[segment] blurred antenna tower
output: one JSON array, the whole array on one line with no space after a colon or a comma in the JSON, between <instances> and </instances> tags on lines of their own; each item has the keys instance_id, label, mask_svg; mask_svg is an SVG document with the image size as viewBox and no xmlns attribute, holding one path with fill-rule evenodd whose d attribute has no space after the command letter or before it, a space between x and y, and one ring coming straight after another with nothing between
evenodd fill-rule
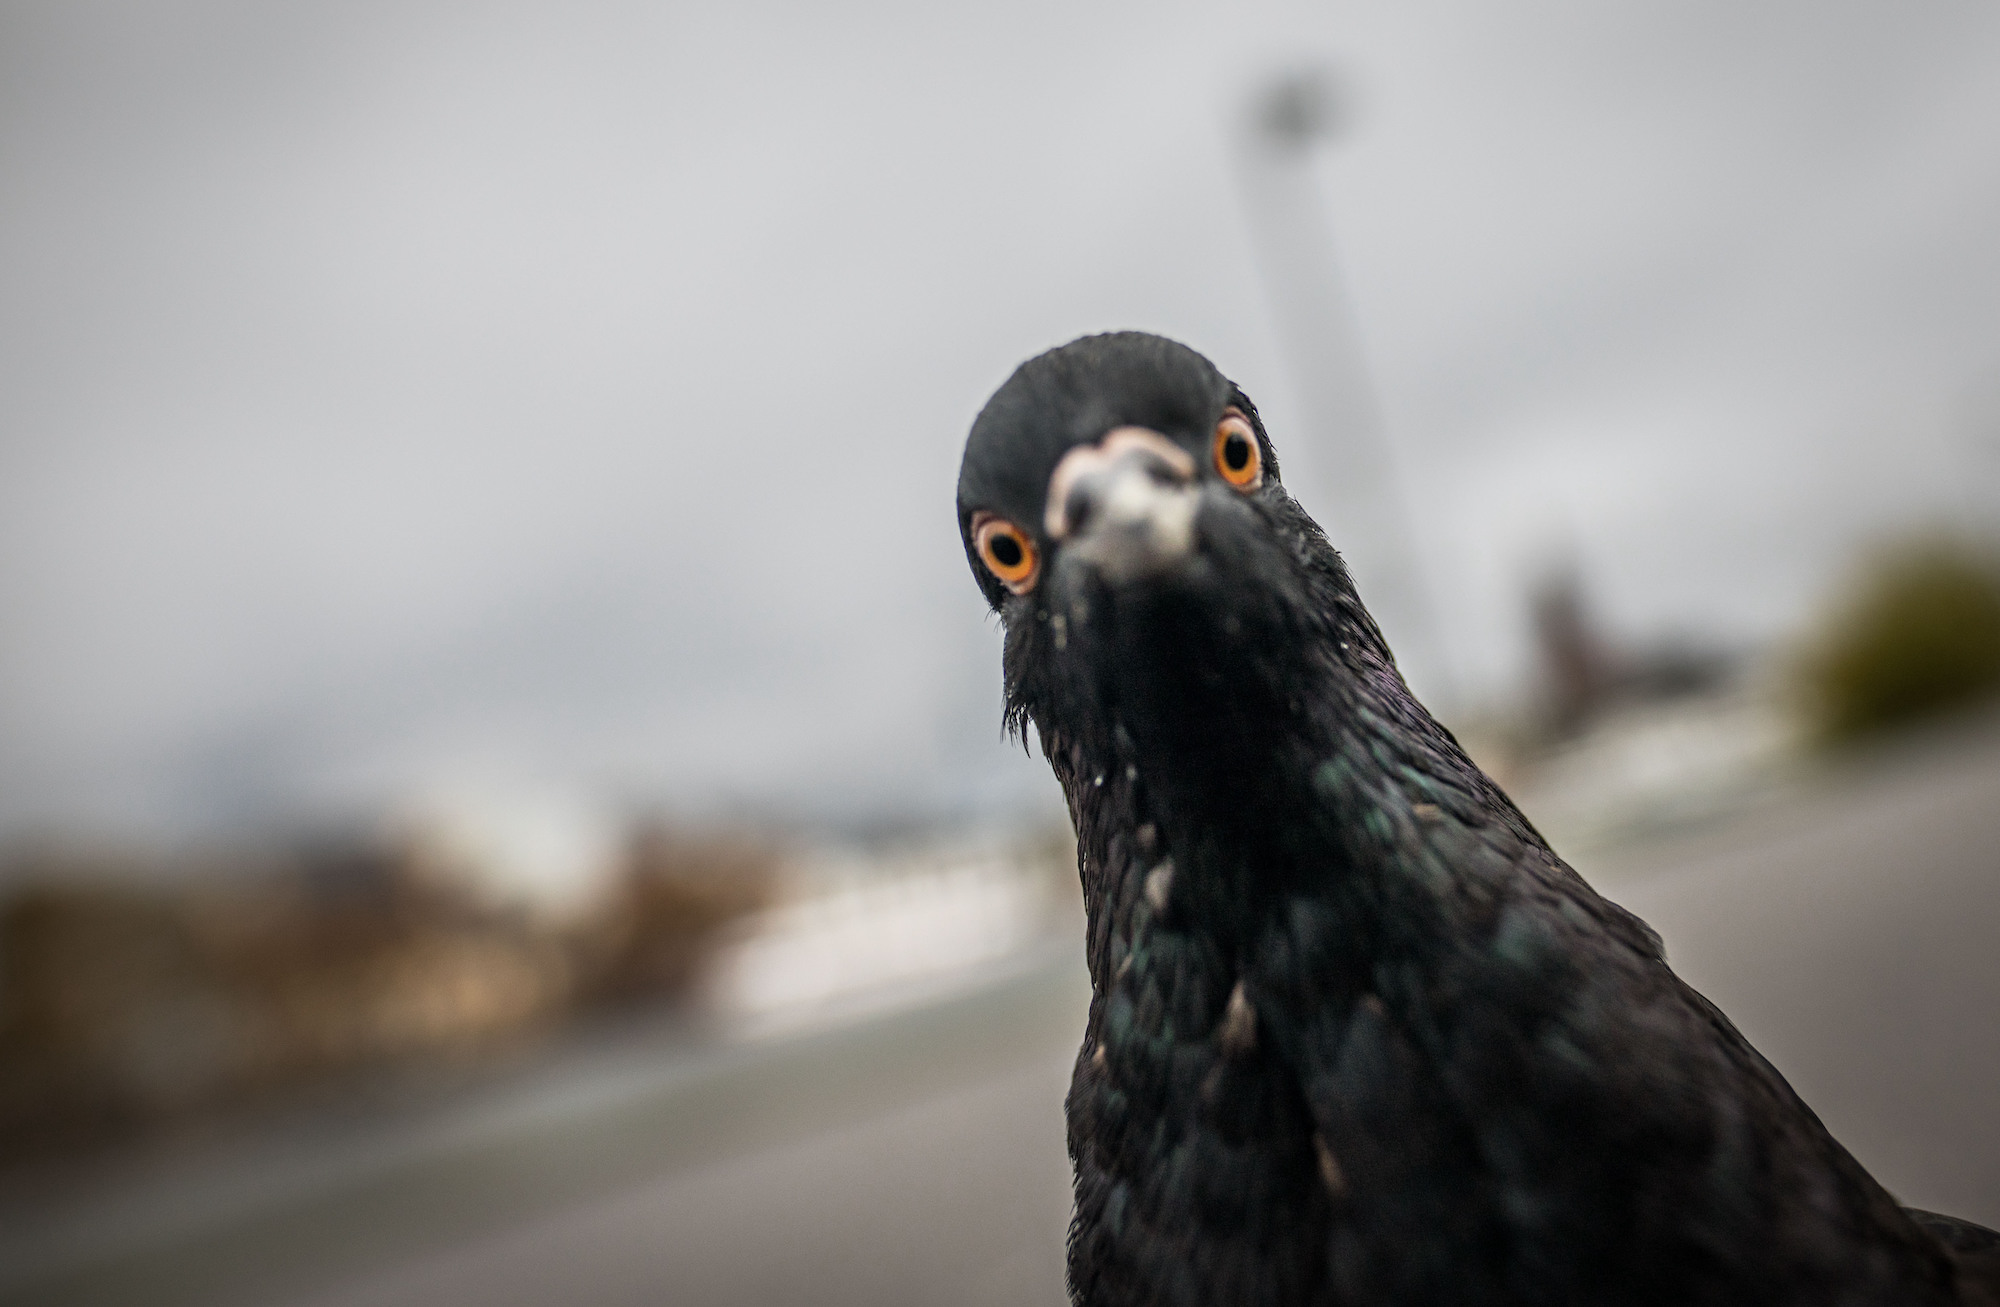
<instances>
[{"instance_id":1,"label":"blurred antenna tower","mask_svg":"<svg viewBox=\"0 0 2000 1307\"><path fill-rule=\"evenodd\" d=\"M1455 685L1424 576L1411 509L1364 359L1358 328L1335 253L1330 216L1312 164L1315 148L1343 130L1348 108L1337 81L1324 69L1309 69L1278 76L1253 95L1237 152L1247 215L1264 280L1312 437L1308 457L1298 459L1312 498L1325 507L1320 519L1349 564L1362 594L1413 686L1433 704L1455 705Z\"/></svg>"}]
</instances>

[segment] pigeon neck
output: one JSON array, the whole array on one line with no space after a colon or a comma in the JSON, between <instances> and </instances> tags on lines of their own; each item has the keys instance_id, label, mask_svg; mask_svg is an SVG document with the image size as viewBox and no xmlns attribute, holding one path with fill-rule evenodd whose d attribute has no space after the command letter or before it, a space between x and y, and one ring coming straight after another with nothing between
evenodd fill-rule
<instances>
[{"instance_id":1,"label":"pigeon neck","mask_svg":"<svg viewBox=\"0 0 2000 1307\"><path fill-rule=\"evenodd\" d=\"M1219 771L1182 756L1151 756L1120 727L1094 739L1041 729L1041 743L1064 787L1078 838L1080 874L1090 918L1090 963L1098 983L1133 934L1135 913L1158 913L1169 889L1184 920L1196 921L1229 953L1245 947L1277 911L1302 896L1338 902L1356 930L1357 965L1388 947L1381 925L1392 913L1400 931L1421 920L1450 929L1436 902L1447 887L1413 882L1410 869L1439 863L1421 855L1425 844L1443 833L1434 819L1467 808L1470 795L1486 792L1512 810L1407 690L1385 653L1332 641L1310 661L1320 670L1301 680L1296 706L1239 727L1258 744L1253 755L1232 750L1233 766Z\"/></svg>"}]
</instances>

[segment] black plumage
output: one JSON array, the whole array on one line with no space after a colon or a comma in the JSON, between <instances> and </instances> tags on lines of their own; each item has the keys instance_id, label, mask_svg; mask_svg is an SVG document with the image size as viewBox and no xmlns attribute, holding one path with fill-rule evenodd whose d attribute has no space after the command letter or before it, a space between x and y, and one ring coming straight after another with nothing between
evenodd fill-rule
<instances>
[{"instance_id":1,"label":"black plumage","mask_svg":"<svg viewBox=\"0 0 2000 1307\"><path fill-rule=\"evenodd\" d=\"M1334 548L1283 488L1267 435L1251 401L1200 354L1162 337L1123 333L1085 338L1024 363L978 415L963 458L957 511L973 573L1005 624L1004 679L1009 725L1034 730L1066 794L1078 839L1093 998L1067 1104L1076 1205L1069 1250L1070 1291L1080 1304L1928 1304L2000 1302L2000 1238L1974 1225L1899 1208L1718 1010L1672 974L1649 927L1591 891L1410 694Z\"/></svg>"}]
</instances>

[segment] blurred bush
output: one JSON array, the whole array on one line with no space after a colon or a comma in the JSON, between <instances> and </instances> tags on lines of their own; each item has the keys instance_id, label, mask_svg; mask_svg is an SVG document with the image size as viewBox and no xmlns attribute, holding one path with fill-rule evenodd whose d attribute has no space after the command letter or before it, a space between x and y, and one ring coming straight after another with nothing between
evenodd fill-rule
<instances>
[{"instance_id":1,"label":"blurred bush","mask_svg":"<svg viewBox=\"0 0 2000 1307\"><path fill-rule=\"evenodd\" d=\"M392 847L317 847L205 865L151 865L137 858L86 860L47 854L13 859L0 905L0 1165L76 1151L213 1109L231 1107L365 1068L418 1059L461 1058L611 1001L672 1000L690 991L722 927L770 899L777 854L749 840L676 838L650 830L631 840L614 893L587 919L559 923L493 906L422 875L409 851Z\"/></svg>"},{"instance_id":2,"label":"blurred bush","mask_svg":"<svg viewBox=\"0 0 2000 1307\"><path fill-rule=\"evenodd\" d=\"M695 838L658 826L642 829L633 840L627 870L610 909L588 933L585 991L591 1001L619 1003L685 995L701 977L728 925L768 905L773 900L780 869L777 851L764 842L742 837L706 836Z\"/></svg>"},{"instance_id":3,"label":"blurred bush","mask_svg":"<svg viewBox=\"0 0 2000 1307\"><path fill-rule=\"evenodd\" d=\"M1952 535L1930 535L1879 548L1863 561L1848 582L1846 593L1809 647L1799 666L1802 694L1813 733L1823 744L1842 745L1973 706L2000 691L2000 562L1991 551Z\"/></svg>"}]
</instances>

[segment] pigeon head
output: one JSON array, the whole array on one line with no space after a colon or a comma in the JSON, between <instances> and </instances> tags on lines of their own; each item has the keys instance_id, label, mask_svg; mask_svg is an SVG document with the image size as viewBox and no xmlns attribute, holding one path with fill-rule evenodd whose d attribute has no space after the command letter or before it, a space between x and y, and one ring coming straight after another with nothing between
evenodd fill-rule
<instances>
[{"instance_id":1,"label":"pigeon head","mask_svg":"<svg viewBox=\"0 0 2000 1307\"><path fill-rule=\"evenodd\" d=\"M990 399L972 426L961 469L957 505L963 542L975 577L1006 628L1005 677L1010 727L1035 722L1046 748L1082 746L1101 766L1127 755L1180 756L1206 771L1257 752L1257 738L1291 713L1304 690L1358 643L1388 658L1333 549L1284 489L1272 446L1253 402L1203 355L1173 341L1140 332L1086 337L1024 362Z\"/></svg>"}]
</instances>

